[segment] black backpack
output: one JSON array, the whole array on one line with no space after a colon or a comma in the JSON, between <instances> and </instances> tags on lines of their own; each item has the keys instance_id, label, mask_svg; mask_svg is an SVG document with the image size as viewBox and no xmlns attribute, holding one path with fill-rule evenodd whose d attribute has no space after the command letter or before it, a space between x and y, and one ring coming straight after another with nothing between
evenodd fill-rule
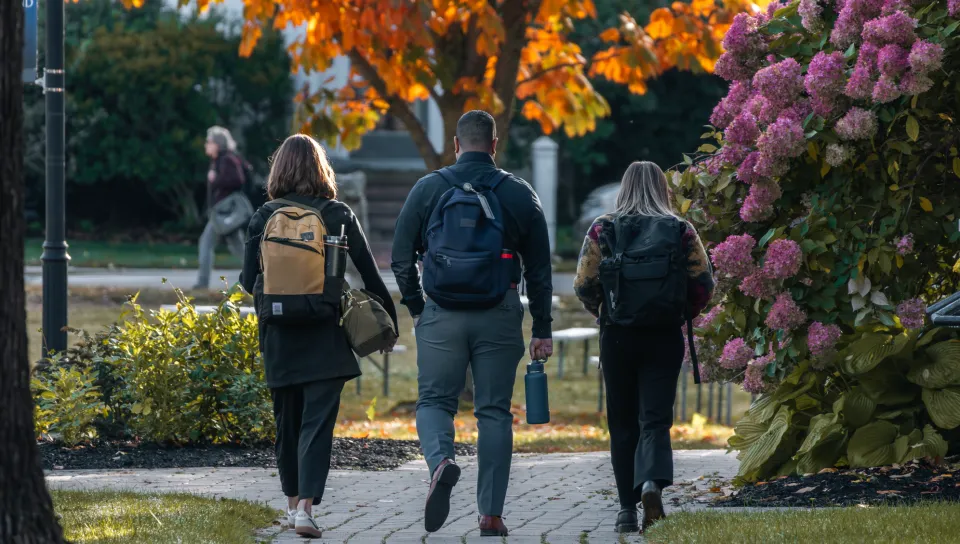
<instances>
[{"instance_id":1,"label":"black backpack","mask_svg":"<svg viewBox=\"0 0 960 544\"><path fill-rule=\"evenodd\" d=\"M689 314L687 291L687 263L681 240L687 228L683 220L670 216L657 217L632 215L617 217L614 222L615 247L612 256L600 262L599 272L603 293L603 318L605 323L629 327L649 327L680 326L686 321L696 384L700 381L692 337L692 318Z\"/></svg>"}]
</instances>

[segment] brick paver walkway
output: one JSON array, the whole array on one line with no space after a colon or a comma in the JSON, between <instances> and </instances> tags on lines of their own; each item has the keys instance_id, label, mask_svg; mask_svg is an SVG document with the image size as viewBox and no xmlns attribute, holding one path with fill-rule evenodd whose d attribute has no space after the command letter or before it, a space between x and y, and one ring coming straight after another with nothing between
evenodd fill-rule
<instances>
[{"instance_id":1,"label":"brick paver walkway","mask_svg":"<svg viewBox=\"0 0 960 544\"><path fill-rule=\"evenodd\" d=\"M448 523L439 531L428 536L423 529L422 511L427 485L427 470L424 461L415 461L389 472L331 471L324 501L315 511L325 532L323 541L362 544L465 543L480 542L475 501L477 466L473 456L457 459L463 470L461 481L454 491ZM508 543L554 544L607 543L619 542L612 528L618 511L614 481L608 453L515 455L504 518L511 533ZM254 468L203 468L195 469L53 471L47 475L50 487L65 489L126 489L148 492L178 491L264 502L279 509L286 507L275 470ZM675 451L676 485L664 492L668 512L701 508L711 495L714 478L730 478L737 470L736 458L719 450ZM301 541L293 533L278 526L262 531L263 539L279 542ZM635 536L622 541L639 542Z\"/></svg>"}]
</instances>

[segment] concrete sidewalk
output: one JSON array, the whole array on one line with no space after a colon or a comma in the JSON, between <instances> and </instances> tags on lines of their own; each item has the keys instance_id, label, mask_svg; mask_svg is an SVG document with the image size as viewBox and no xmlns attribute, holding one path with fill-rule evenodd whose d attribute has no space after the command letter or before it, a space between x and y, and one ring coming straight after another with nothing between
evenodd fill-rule
<instances>
[{"instance_id":1,"label":"concrete sidewalk","mask_svg":"<svg viewBox=\"0 0 960 544\"><path fill-rule=\"evenodd\" d=\"M331 471L324 501L315 511L324 533L323 541L357 544L500 542L479 537L475 499L477 470L476 457L459 458L458 462L464 469L460 484L455 489L447 524L438 532L428 535L423 528L423 506L428 485L427 467L423 461L414 461L390 472ZM608 452L576 454L515 455L504 520L512 535L504 542L538 544L613 543L619 540L613 528L619 506ZM47 482L54 489L126 489L144 492L186 492L263 502L278 509L286 508L275 469L243 468L204 468L192 469L81 471L55 471L48 473ZM675 451L675 486L667 489L663 497L668 512L702 509L713 494L709 492L715 478L731 478L737 471L736 457L719 450ZM300 542L294 533L277 525L261 532L262 539L277 542ZM637 534L622 541L643 542Z\"/></svg>"},{"instance_id":2,"label":"concrete sidewalk","mask_svg":"<svg viewBox=\"0 0 960 544\"><path fill-rule=\"evenodd\" d=\"M164 288L163 280L167 279L167 285L189 290L196 282L197 270L173 269L138 269L70 268L68 280L70 286L79 287L107 287L137 289ZM554 273L553 278L554 295L573 295L573 285L574 273ZM231 285L239 280L240 270L215 270L212 274L211 288L218 289L223 285L220 280L221 276L226 278L227 283ZM25 270L26 285L42 285L42 268L37 266L27 266ZM398 292L395 278L391 270L381 270L381 276L388 289L394 293Z\"/></svg>"}]
</instances>

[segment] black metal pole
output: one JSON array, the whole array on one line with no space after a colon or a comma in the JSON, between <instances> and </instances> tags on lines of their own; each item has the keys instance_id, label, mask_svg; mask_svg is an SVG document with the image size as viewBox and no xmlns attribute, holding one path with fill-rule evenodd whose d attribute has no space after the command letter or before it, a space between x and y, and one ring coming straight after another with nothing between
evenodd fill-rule
<instances>
[{"instance_id":1,"label":"black metal pole","mask_svg":"<svg viewBox=\"0 0 960 544\"><path fill-rule=\"evenodd\" d=\"M67 323L67 267L69 259L65 237L65 200L64 171L65 123L64 112L65 90L64 65L64 0L46 0L46 42L44 80L46 127L46 230L42 256L43 326L43 342L44 354L54 351L64 351L67 345L67 335L63 330Z\"/></svg>"}]
</instances>

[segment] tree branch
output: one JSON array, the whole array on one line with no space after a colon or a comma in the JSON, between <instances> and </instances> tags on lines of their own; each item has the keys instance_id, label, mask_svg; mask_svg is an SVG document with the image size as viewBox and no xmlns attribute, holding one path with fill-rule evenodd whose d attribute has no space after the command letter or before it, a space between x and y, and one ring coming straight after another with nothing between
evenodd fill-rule
<instances>
[{"instance_id":1,"label":"tree branch","mask_svg":"<svg viewBox=\"0 0 960 544\"><path fill-rule=\"evenodd\" d=\"M533 82L546 74L560 69L582 67L585 74L588 73L594 62L598 60L606 60L615 56L616 56L616 52L605 55L592 57L588 60L582 63L561 63L542 70L524 79L517 82L517 87L518 87L524 84ZM618 50L623 48L625 46L620 46Z\"/></svg>"},{"instance_id":2,"label":"tree branch","mask_svg":"<svg viewBox=\"0 0 960 544\"><path fill-rule=\"evenodd\" d=\"M362 77L375 89L382 99L386 101L389 107L389 111L403 122L428 168L437 170L441 165L440 155L435 150L423 125L418 119L408 103L396 96L388 93L386 82L379 75L376 70L364 56L355 49L350 51L348 55L355 70Z\"/></svg>"},{"instance_id":3,"label":"tree branch","mask_svg":"<svg viewBox=\"0 0 960 544\"><path fill-rule=\"evenodd\" d=\"M528 16L534 15L540 10L541 0L505 0L501 6L501 17L505 24L504 39L496 62L493 89L503 104L503 110L495 117L499 130L501 151L506 148L509 130L513 115L521 53L526 43L526 33Z\"/></svg>"}]
</instances>

